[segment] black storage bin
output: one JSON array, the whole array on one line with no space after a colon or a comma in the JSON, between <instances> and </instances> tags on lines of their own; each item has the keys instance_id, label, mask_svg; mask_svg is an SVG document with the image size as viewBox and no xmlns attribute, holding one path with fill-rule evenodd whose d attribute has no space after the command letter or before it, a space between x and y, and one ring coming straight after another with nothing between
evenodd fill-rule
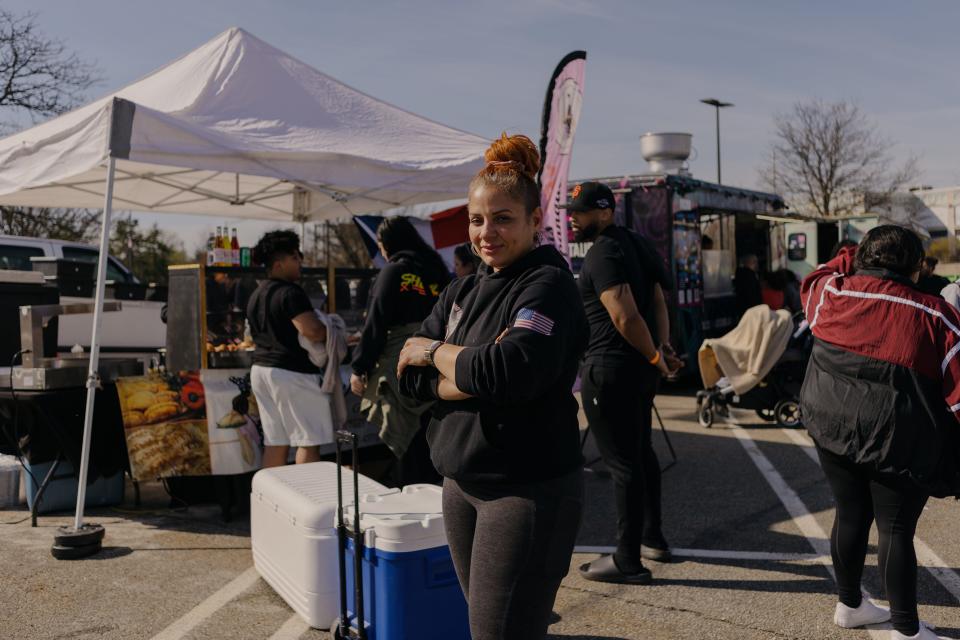
<instances>
[{"instance_id":1,"label":"black storage bin","mask_svg":"<svg viewBox=\"0 0 960 640\"><path fill-rule=\"evenodd\" d=\"M147 300L148 285L122 282L116 281L107 281L106 297L118 300Z\"/></svg>"},{"instance_id":2,"label":"black storage bin","mask_svg":"<svg viewBox=\"0 0 960 640\"><path fill-rule=\"evenodd\" d=\"M71 278L67 278L47 277L48 282L59 288L61 296L90 298L94 297L95 291L95 282L90 280Z\"/></svg>"},{"instance_id":3,"label":"black storage bin","mask_svg":"<svg viewBox=\"0 0 960 640\"><path fill-rule=\"evenodd\" d=\"M48 257L31 257L31 261L34 271L39 271L47 277L56 277L58 281L71 280L82 280L95 281L97 264L90 262L85 262Z\"/></svg>"}]
</instances>

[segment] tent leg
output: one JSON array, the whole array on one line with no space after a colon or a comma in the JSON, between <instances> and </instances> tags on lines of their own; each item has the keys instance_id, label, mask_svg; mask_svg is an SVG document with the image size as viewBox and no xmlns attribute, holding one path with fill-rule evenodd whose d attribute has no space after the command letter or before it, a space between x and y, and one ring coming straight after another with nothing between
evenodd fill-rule
<instances>
[{"instance_id":1,"label":"tent leg","mask_svg":"<svg viewBox=\"0 0 960 640\"><path fill-rule=\"evenodd\" d=\"M58 557L57 549L66 546L86 548L89 555L100 550L104 530L96 524L85 527L83 522L92 433L95 396L99 383L98 373L100 349L100 338L105 291L106 274L112 211L115 170L115 159L111 156L108 161L104 205L100 238L93 325L90 347L88 376L86 384L87 390L81 456L78 478L78 489L74 528L61 528L53 549L54 556ZM92 536L95 542L87 543ZM71 544L71 539L75 540L76 544Z\"/></svg>"},{"instance_id":2,"label":"tent leg","mask_svg":"<svg viewBox=\"0 0 960 640\"><path fill-rule=\"evenodd\" d=\"M115 160L111 157L108 162L105 202L102 218L95 297L95 304L89 363L82 449L78 483L78 497L75 518L75 528L79 529L83 526L84 505L89 463L95 395L99 382L98 375L100 348L100 338L105 291L107 260L109 249L109 238L112 214L112 205L115 169Z\"/></svg>"}]
</instances>

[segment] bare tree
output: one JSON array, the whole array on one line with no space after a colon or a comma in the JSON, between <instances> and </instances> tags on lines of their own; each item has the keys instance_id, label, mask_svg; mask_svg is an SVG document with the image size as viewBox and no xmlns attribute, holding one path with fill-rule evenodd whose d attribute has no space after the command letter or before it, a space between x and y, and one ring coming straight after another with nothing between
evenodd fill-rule
<instances>
[{"instance_id":1,"label":"bare tree","mask_svg":"<svg viewBox=\"0 0 960 640\"><path fill-rule=\"evenodd\" d=\"M852 214L888 202L892 193L916 178L918 172L916 159L910 156L897 166L891 154L893 144L878 133L875 127L855 104L844 101L833 103L814 100L795 104L790 113L775 117L775 140L771 146L772 165L760 171L760 178L767 188L783 195L791 208L822 217L833 217Z\"/></svg>"},{"instance_id":2,"label":"bare tree","mask_svg":"<svg viewBox=\"0 0 960 640\"><path fill-rule=\"evenodd\" d=\"M85 92L101 79L95 65L83 61L61 43L44 35L38 27L36 13L18 15L0 8L0 112L5 116L0 124L0 134L9 134L16 130L24 114L33 122L63 113L79 105ZM63 208L38 208L0 207L0 233L25 236L38 236L77 241L93 241L98 230L99 214L94 211Z\"/></svg>"},{"instance_id":3,"label":"bare tree","mask_svg":"<svg viewBox=\"0 0 960 640\"><path fill-rule=\"evenodd\" d=\"M81 209L49 208L22 208L0 207L0 234L19 236L38 237L92 243L99 231L100 223L100 211Z\"/></svg>"},{"instance_id":4,"label":"bare tree","mask_svg":"<svg viewBox=\"0 0 960 640\"><path fill-rule=\"evenodd\" d=\"M312 229L308 229L306 251L306 263L312 266L326 266L330 260L336 267L366 268L371 266L370 256L360 232L354 223L329 222L324 224L313 224Z\"/></svg>"},{"instance_id":5,"label":"bare tree","mask_svg":"<svg viewBox=\"0 0 960 640\"><path fill-rule=\"evenodd\" d=\"M16 109L28 113L33 121L60 114L78 106L86 91L102 79L95 66L80 59L77 54L67 49L64 44L48 37L38 29L35 12L18 15L0 8L0 106Z\"/></svg>"}]
</instances>

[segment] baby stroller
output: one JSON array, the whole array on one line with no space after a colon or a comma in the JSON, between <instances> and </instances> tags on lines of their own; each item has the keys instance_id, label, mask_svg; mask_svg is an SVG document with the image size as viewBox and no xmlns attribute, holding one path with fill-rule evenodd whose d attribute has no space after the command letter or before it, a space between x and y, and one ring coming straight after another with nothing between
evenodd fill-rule
<instances>
[{"instance_id":1,"label":"baby stroller","mask_svg":"<svg viewBox=\"0 0 960 640\"><path fill-rule=\"evenodd\" d=\"M728 417L730 407L754 410L761 419L776 423L782 427L794 428L802 425L799 401L799 395L812 345L812 336L802 312L793 316L786 310L773 311L765 304L748 310L735 329L721 338L705 340L697 355L705 389L697 393L698 422L704 427L711 428L716 416Z\"/></svg>"}]
</instances>

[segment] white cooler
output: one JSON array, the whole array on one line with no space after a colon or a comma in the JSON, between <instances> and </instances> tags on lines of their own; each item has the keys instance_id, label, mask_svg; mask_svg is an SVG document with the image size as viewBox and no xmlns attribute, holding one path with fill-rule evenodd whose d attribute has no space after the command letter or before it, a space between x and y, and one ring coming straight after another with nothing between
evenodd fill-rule
<instances>
[{"instance_id":1,"label":"white cooler","mask_svg":"<svg viewBox=\"0 0 960 640\"><path fill-rule=\"evenodd\" d=\"M253 478L251 500L251 542L255 566L259 573L284 600L314 628L327 629L339 615L338 554L336 532L334 526L337 502L336 465L327 461L260 470ZM380 494L395 491L361 475L359 481L359 494ZM345 468L342 475L345 506L353 503L353 473Z\"/></svg>"}]
</instances>

